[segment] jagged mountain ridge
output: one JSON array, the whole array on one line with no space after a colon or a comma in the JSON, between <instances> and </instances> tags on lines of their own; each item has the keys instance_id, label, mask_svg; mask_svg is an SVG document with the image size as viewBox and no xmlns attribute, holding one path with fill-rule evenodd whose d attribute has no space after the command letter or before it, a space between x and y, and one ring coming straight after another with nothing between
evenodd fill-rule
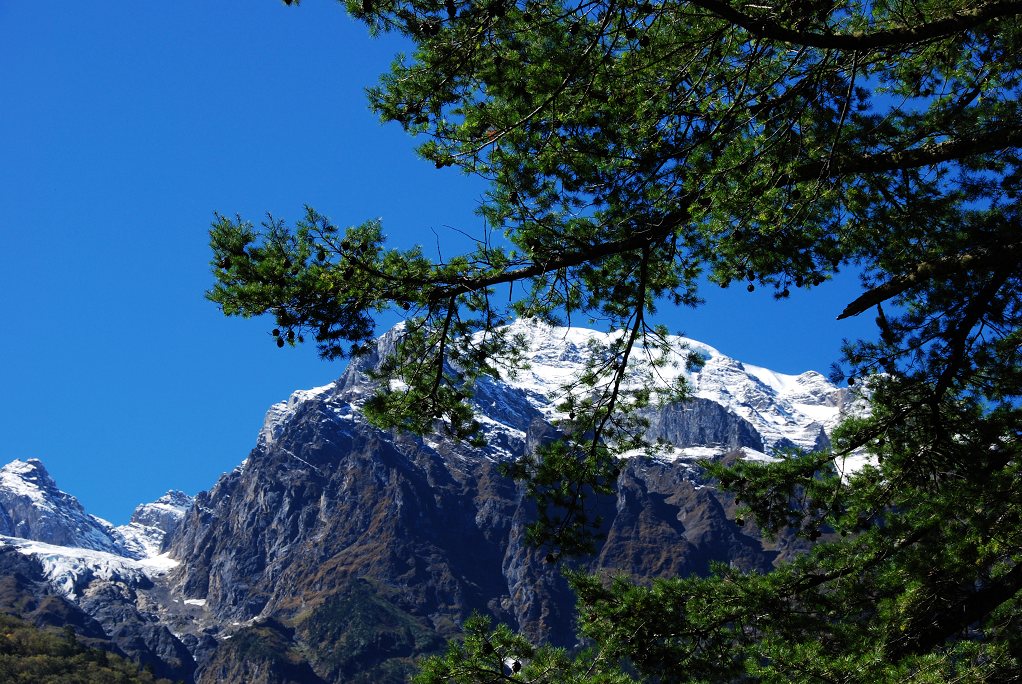
<instances>
[{"instance_id":1,"label":"jagged mountain ridge","mask_svg":"<svg viewBox=\"0 0 1022 684\"><path fill-rule=\"evenodd\" d=\"M24 461L15 460L0 468L0 535L33 540L59 546L94 550L136 560L147 558L158 554L164 536L174 528L192 502L192 498L180 492L170 491L155 502L139 505L128 524L116 527L107 521L87 513L75 497L59 489L40 460L31 458Z\"/></svg>"},{"instance_id":2,"label":"jagged mountain ridge","mask_svg":"<svg viewBox=\"0 0 1022 684\"><path fill-rule=\"evenodd\" d=\"M701 342L680 336L669 337L673 353L667 364L657 369L655 375L665 385L680 376L685 378L695 398L710 401L748 423L760 435L763 446L760 451L790 446L813 449L826 439L826 432L835 426L847 401L847 391L836 387L818 372L808 371L798 375L783 374L736 360ZM525 392L529 402L548 419L560 417L556 407L562 396L560 388L583 372L587 351L592 344L604 344L623 333L603 333L587 329L555 327L528 321L519 321L509 326L510 333L519 335L526 343L525 359L528 367L514 376L503 374L502 382ZM632 353L638 367L650 365L641 346ZM702 360L702 366L690 369L685 359L691 352ZM722 447L755 447L754 445L721 442ZM705 441L675 446L717 446Z\"/></svg>"},{"instance_id":3,"label":"jagged mountain ridge","mask_svg":"<svg viewBox=\"0 0 1022 684\"><path fill-rule=\"evenodd\" d=\"M490 446L481 451L436 435L424 439L377 430L362 418L358 408L374 388L366 373L392 348L394 332L381 338L376 352L353 363L335 384L300 392L270 408L254 449L240 466L198 496L177 524L184 501L170 499L136 514L130 527L149 528L165 509L173 509L162 547L149 543L142 556L166 549L164 564L153 569L125 554L119 572L83 571L61 586L62 595L112 632L119 620L147 629L147 648L176 672L202 682L247 680L253 675L237 662L253 643L274 656L255 669L275 681L400 681L415 655L439 648L472 610L487 612L535 637L572 645L573 600L556 568L524 543L524 528L535 512L518 487L498 474L498 462L518 456L556 434L558 386L581 366L587 345L602 334L519 322L514 331L527 338L530 368L515 376L481 382L474 400ZM607 522L607 540L593 557L581 562L590 569L652 577L706 572L713 559L760 571L802 547L789 537L770 544L727 520L732 503L707 485L693 458L737 452L757 458L776 447L820 445L848 402L847 394L815 373L787 376L738 363L704 344L677 338L679 361L688 347L703 356L703 368L691 372L680 363L664 373L685 373L696 398L650 414L650 438L667 437L675 447L658 459L632 458L620 476L617 496L597 502ZM44 563L54 549L7 539L4 544ZM87 567L103 550L79 555Z\"/></svg>"},{"instance_id":4,"label":"jagged mountain ridge","mask_svg":"<svg viewBox=\"0 0 1022 684\"><path fill-rule=\"evenodd\" d=\"M732 449L742 447L761 453L783 447L818 448L828 445L827 433L838 423L850 401L848 390L836 387L815 370L796 375L782 374L730 358L709 345L676 335L669 340L675 351L673 360L655 372L665 385L682 375L689 384L694 400L673 409L686 412L708 401L723 410L719 412L745 435L714 441L703 431L674 441L674 457L703 456L706 448ZM605 343L617 335L585 329L556 327L530 321L517 321L508 330L524 339L526 368L513 374L504 371L499 381L481 378L473 401L478 418L492 444L487 454L509 456L504 444L508 439L520 441L532 420L539 416L549 422L563 417L556 406L564 399L562 388L584 371L586 355L591 345ZM288 400L270 407L259 439L272 441L281 424L289 418L301 403L319 398L347 397L337 404L340 417L353 417L371 386L362 373L346 374L337 383L294 392ZM686 356L692 351L702 359L702 367L687 369ZM662 423L651 427L651 439L671 430ZM642 349L632 355L643 365ZM372 355L367 365L375 364L379 355ZM387 347L387 335L380 343ZM698 451L684 451L693 446Z\"/></svg>"}]
</instances>

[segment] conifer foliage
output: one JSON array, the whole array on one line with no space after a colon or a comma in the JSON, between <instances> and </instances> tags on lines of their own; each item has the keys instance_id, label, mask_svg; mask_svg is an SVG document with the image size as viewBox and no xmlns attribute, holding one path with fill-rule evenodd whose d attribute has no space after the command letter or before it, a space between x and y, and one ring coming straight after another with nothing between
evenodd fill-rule
<instances>
[{"instance_id":1,"label":"conifer foliage","mask_svg":"<svg viewBox=\"0 0 1022 684\"><path fill-rule=\"evenodd\" d=\"M272 219L260 229L239 218L218 217L211 234L217 283L209 295L228 315L274 315L280 347L313 338L327 358L360 353L373 338L375 314L391 308L408 313L404 337L380 374L395 379L366 407L377 424L417 431L447 429L472 440L479 433L466 402L476 378L515 365L517 342L499 328L513 316L592 321L623 331L609 347L597 349L565 407L564 438L512 467L542 506L534 539L561 552L582 551L596 522L586 515L586 497L612 487L616 453L641 443L643 405L683 399L685 387L658 387L654 373L665 347L657 307L699 305L698 284L771 288L779 299L817 286L843 267L863 272L863 292L840 316L875 315L877 338L848 342L839 374L869 400L869 410L842 425L827 452L785 454L780 464L707 465L765 531L791 527L820 542L811 553L764 576L721 568L711 577L666 579L645 585L575 575L581 630L591 648L574 655L530 645L509 631L475 619L447 657L426 663L421 682L565 681L891 681L1010 680L1022 667L1022 512L1019 194L1020 190L1022 2L1012 0L348 0L347 9L371 30L401 32L416 45L369 94L374 110L421 139L420 154L439 168L453 165L490 182L480 221L490 230L473 252L439 262L421 250L390 250L378 222L341 230L313 209L293 228ZM839 475L835 462L865 452L873 463L849 478ZM649 382L625 382L640 356L651 358Z\"/></svg>"},{"instance_id":2,"label":"conifer foliage","mask_svg":"<svg viewBox=\"0 0 1022 684\"><path fill-rule=\"evenodd\" d=\"M80 643L72 625L66 625L62 633L52 629L39 628L11 615L0 614L0 680L6 683L47 684L171 684L170 680L156 678L149 672L117 655Z\"/></svg>"}]
</instances>

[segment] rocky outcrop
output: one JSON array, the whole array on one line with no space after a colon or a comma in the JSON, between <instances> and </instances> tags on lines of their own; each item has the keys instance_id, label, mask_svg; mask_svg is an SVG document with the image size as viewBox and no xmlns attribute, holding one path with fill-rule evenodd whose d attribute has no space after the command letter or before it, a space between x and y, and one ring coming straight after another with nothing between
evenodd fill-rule
<instances>
[{"instance_id":1,"label":"rocky outcrop","mask_svg":"<svg viewBox=\"0 0 1022 684\"><path fill-rule=\"evenodd\" d=\"M127 657L151 669L155 675L175 681L190 680L196 666L193 655L183 642L173 634L161 618L160 611L145 591L149 586L142 586L114 579L92 581L77 602L78 606L103 626L105 634Z\"/></svg>"},{"instance_id":2,"label":"rocky outcrop","mask_svg":"<svg viewBox=\"0 0 1022 684\"><path fill-rule=\"evenodd\" d=\"M765 450L763 439L750 422L720 404L709 399L695 397L683 403L671 404L645 414L650 422L647 437L652 440L663 440L677 447L695 446L712 447L720 453L736 450L745 447L761 452Z\"/></svg>"},{"instance_id":3,"label":"rocky outcrop","mask_svg":"<svg viewBox=\"0 0 1022 684\"><path fill-rule=\"evenodd\" d=\"M180 491L171 490L153 502L138 505L131 516L130 523L145 527L158 529L166 535L172 535L188 510L193 504L193 498Z\"/></svg>"}]
</instances>

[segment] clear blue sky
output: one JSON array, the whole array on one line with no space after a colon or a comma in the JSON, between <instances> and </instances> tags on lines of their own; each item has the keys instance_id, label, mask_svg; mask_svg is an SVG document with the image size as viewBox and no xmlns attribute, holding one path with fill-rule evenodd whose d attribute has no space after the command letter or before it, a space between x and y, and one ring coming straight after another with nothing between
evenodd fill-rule
<instances>
[{"instance_id":1,"label":"clear blue sky","mask_svg":"<svg viewBox=\"0 0 1022 684\"><path fill-rule=\"evenodd\" d=\"M296 389L325 384L343 372L343 365L319 361L312 347L278 351L268 333L270 322L226 319L202 295L211 286L207 231L215 211L259 220L266 212L293 220L308 203L343 226L379 216L396 244L456 249L459 229L478 235L481 226L473 213L484 187L451 169L438 171L414 155L413 142L395 125L383 126L367 108L363 91L386 69L400 43L387 37L373 39L333 1L307 0L297 9L273 0L0 2L0 304L0 390L0 464L15 458L40 457L63 489L77 496L89 511L117 523L125 522L134 506L176 487L194 495L248 455L267 407ZM766 293L708 292L709 305L700 311L664 312L668 325L743 360L787 372L829 368L843 337L870 331L870 319L834 324L835 315L858 289L850 276L815 293L775 304Z\"/></svg>"}]
</instances>

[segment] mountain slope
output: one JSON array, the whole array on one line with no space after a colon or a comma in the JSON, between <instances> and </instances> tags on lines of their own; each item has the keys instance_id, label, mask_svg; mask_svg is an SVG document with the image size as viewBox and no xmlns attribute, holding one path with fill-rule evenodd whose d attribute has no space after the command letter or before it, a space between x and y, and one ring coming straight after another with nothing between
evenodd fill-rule
<instances>
[{"instance_id":1,"label":"mountain slope","mask_svg":"<svg viewBox=\"0 0 1022 684\"><path fill-rule=\"evenodd\" d=\"M86 514L72 497L58 490L39 462L16 462L4 469L0 485L0 545L34 560L56 596L93 622L126 653L187 681L344 682L400 682L410 673L416 655L437 651L472 611L487 613L535 638L573 646L574 604L558 563L546 563L546 553L526 545L524 530L536 513L519 486L499 474L500 462L520 457L556 434L561 385L582 369L586 351L608 335L519 321L511 330L525 341L529 368L516 375L481 381L473 400L489 444L480 450L438 434L423 438L376 429L361 416L360 406L375 389L368 373L392 347L398 330L382 337L375 352L356 361L332 384L298 393L270 408L253 450L241 464L193 500L175 492L137 510L130 524L116 529ZM615 494L593 502L606 522L606 538L594 555L572 563L592 571L648 577L707 573L714 560L759 572L805 547L788 536L766 543L751 527L732 523L733 500L714 490L695 461L699 458L765 458L774 448L826 446L827 432L849 406L849 396L814 372L791 377L740 363L699 342L675 338L675 362L660 370L666 381L684 374L695 398L648 412L650 437L671 442L658 457L633 456L625 462ZM684 364L691 351L704 361L698 369Z\"/></svg>"},{"instance_id":2,"label":"mountain slope","mask_svg":"<svg viewBox=\"0 0 1022 684\"><path fill-rule=\"evenodd\" d=\"M140 506L132 525L115 528L110 523L86 513L75 497L60 490L39 460L13 461L0 470L0 569L7 578L0 607L42 626L72 625L80 635L90 638L92 643L146 665L160 677L189 680L196 666L191 650L167 627L178 622L172 601L164 601L166 574L177 562L159 554L160 537L183 517L183 510L168 510L191 501L178 493L171 493L152 504ZM144 517L151 510L164 513L163 517Z\"/></svg>"},{"instance_id":3,"label":"mountain slope","mask_svg":"<svg viewBox=\"0 0 1022 684\"><path fill-rule=\"evenodd\" d=\"M573 644L573 601L557 566L545 562L545 554L524 544L524 528L536 513L519 488L498 474L498 462L516 458L556 432L558 386L581 366L585 350L598 333L519 323L516 331L527 337L530 368L516 377L480 382L474 401L489 444L481 451L436 435L423 438L381 431L367 424L358 409L373 388L367 373L392 346L392 337L381 338L377 352L357 361L335 384L300 392L270 409L256 447L243 464L198 499L169 548L182 563L175 572L186 595L201 598L212 622L248 624L271 619L298 626L319 621L333 603L363 585L412 623L444 637L455 635L460 622L474 610L489 613L534 637L568 645ZM678 338L679 360L689 344L706 358L700 371L688 371L679 363L675 373L687 373L697 398L685 405L668 407L651 415L650 438L669 438L675 447L660 459L631 458L620 477L617 496L597 502L607 522L607 539L595 556L580 563L589 569L646 576L706 573L714 560L758 571L801 548L792 538L766 545L752 530L735 526L727 517L733 503L708 485L693 458L736 452L759 458L772 447L826 445L826 430L837 421L847 396L816 373L788 376L742 365L707 346ZM379 637L343 657L377 677L405 656L399 639ZM328 663L333 656L297 628L293 637L314 663Z\"/></svg>"},{"instance_id":4,"label":"mountain slope","mask_svg":"<svg viewBox=\"0 0 1022 684\"><path fill-rule=\"evenodd\" d=\"M86 512L74 497L60 490L37 458L25 461L15 460L0 469L0 534L45 542L50 544L96 550L133 558L143 557L141 552L131 546L111 524Z\"/></svg>"}]
</instances>

